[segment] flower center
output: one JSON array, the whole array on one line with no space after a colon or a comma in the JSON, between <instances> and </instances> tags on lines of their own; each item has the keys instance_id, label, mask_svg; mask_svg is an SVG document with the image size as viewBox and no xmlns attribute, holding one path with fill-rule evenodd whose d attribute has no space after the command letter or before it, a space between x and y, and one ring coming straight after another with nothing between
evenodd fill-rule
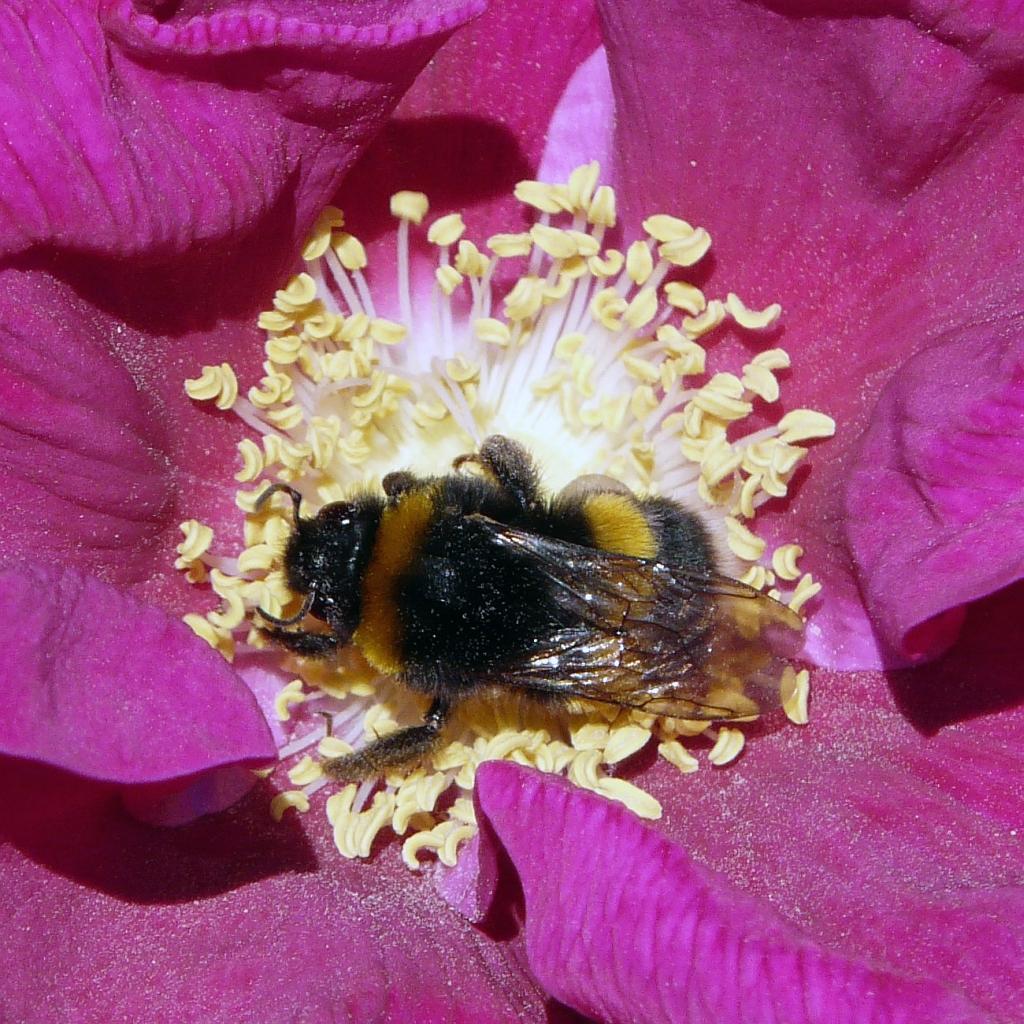
<instances>
[{"instance_id":1,"label":"flower center","mask_svg":"<svg viewBox=\"0 0 1024 1024\"><path fill-rule=\"evenodd\" d=\"M638 493L668 496L702 513L719 545L724 570L801 612L821 588L798 564L804 550L795 542L770 550L752 527L762 503L783 498L808 441L833 435L834 421L814 410L794 409L766 429L744 429L752 413L768 419L791 359L782 348L766 348L735 372L712 372L704 339L727 319L752 332L772 327L781 307L751 310L735 294L712 300L684 277L712 244L707 231L662 213L644 220L645 236L622 250L604 247L605 234L615 226L615 197L594 163L577 168L564 185L521 181L515 195L534 215L530 231L490 236L482 249L468 239L460 213L440 215L421 233L430 205L422 193L399 192L390 201L397 225L391 274L369 274L366 251L335 207L323 211L302 253L307 268L288 282L257 322L267 332L265 377L242 398L230 365L208 366L185 386L189 396L233 411L253 433L239 442L238 505L245 515L245 548L235 557L214 554L212 529L194 520L184 523L177 566L220 595L222 608L185 621L228 659L249 657L267 645L252 618L257 607L279 617L298 607L281 567L282 550L292 528L287 503L255 506L270 481L288 483L302 495L304 515L372 486L396 468L436 477L490 434L510 435L534 453L550 492L589 472L614 477ZM700 750L719 767L738 757L745 739L740 728L662 718L617 708L561 712L496 699L467 702L424 767L346 787L326 800L337 846L346 857L366 856L382 828L406 836L402 855L412 868L426 849L450 865L475 826L470 793L478 763L502 757L561 774L655 819L662 812L657 800L614 772L653 739L661 756L686 774L698 770ZM391 679L377 676L355 649L328 663L282 654L282 663L295 678L277 696L277 715L290 731L283 760L314 750L329 758L422 719L423 703ZM326 784L318 762L306 753L287 773L295 788L276 796L271 810L309 809L309 797ZM787 670L783 683L785 713L797 725L807 721L808 672Z\"/></svg>"}]
</instances>

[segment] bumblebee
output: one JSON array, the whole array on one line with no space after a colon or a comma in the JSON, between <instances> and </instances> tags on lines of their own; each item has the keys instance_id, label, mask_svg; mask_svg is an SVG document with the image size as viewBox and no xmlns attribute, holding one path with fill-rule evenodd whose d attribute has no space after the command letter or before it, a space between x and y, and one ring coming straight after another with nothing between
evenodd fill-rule
<instances>
[{"instance_id":1,"label":"bumblebee","mask_svg":"<svg viewBox=\"0 0 1024 1024\"><path fill-rule=\"evenodd\" d=\"M593 700L663 716L694 720L747 720L780 703L780 684L786 661L799 645L803 620L784 605L718 571L714 546L702 519L668 498L638 497L609 477L580 477L554 497L545 497L532 456L519 443L497 434L486 439L477 453L456 458L450 474L428 478L396 471L383 478L383 495L367 493L325 506L311 519L299 516L300 493L284 484L272 484L257 500L258 509L277 491L291 494L295 522L282 559L288 585L303 601L297 614L287 619L261 613L265 634L299 656L330 658L342 645L354 644L373 668L432 699L423 723L375 740L359 751L324 763L327 776L350 782L416 761L432 749L456 706L471 696L502 689L560 705ZM308 618L318 621L319 629L294 628Z\"/></svg>"}]
</instances>

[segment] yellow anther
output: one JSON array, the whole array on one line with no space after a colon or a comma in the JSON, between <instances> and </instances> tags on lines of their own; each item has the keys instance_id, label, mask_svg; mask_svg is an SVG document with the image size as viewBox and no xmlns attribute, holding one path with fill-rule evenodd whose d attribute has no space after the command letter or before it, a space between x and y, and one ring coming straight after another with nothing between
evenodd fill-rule
<instances>
[{"instance_id":1,"label":"yellow anther","mask_svg":"<svg viewBox=\"0 0 1024 1024\"><path fill-rule=\"evenodd\" d=\"M555 357L562 360L568 361L580 351L586 340L586 335L580 332L574 332L562 336L556 343L554 350Z\"/></svg>"},{"instance_id":2,"label":"yellow anther","mask_svg":"<svg viewBox=\"0 0 1024 1024\"><path fill-rule=\"evenodd\" d=\"M244 573L269 570L273 565L276 558L276 551L268 544L263 543L253 545L243 550L239 557L239 570Z\"/></svg>"},{"instance_id":3,"label":"yellow anther","mask_svg":"<svg viewBox=\"0 0 1024 1024\"><path fill-rule=\"evenodd\" d=\"M769 403L777 401L779 394L779 385L773 373L763 365L752 362L743 367L742 383L747 390L757 395Z\"/></svg>"},{"instance_id":4,"label":"yellow anther","mask_svg":"<svg viewBox=\"0 0 1024 1024\"><path fill-rule=\"evenodd\" d=\"M662 816L662 808L659 802L652 796L626 780L619 778L601 778L595 787L597 792L604 796L623 804L640 817L649 820L659 820Z\"/></svg>"},{"instance_id":5,"label":"yellow anther","mask_svg":"<svg viewBox=\"0 0 1024 1024\"><path fill-rule=\"evenodd\" d=\"M316 781L324 775L320 764L307 755L302 757L287 773L290 782L297 786L305 786Z\"/></svg>"},{"instance_id":6,"label":"yellow anther","mask_svg":"<svg viewBox=\"0 0 1024 1024\"><path fill-rule=\"evenodd\" d=\"M707 384L699 390L691 401L705 412L722 420L728 422L744 418L752 411L752 405L741 397L744 392L742 382L732 374L720 373L714 375Z\"/></svg>"},{"instance_id":7,"label":"yellow anther","mask_svg":"<svg viewBox=\"0 0 1024 1024\"><path fill-rule=\"evenodd\" d=\"M257 321L257 326L264 330L274 332L283 332L288 330L294 326L295 322L295 318L291 315L287 315L278 310L260 312Z\"/></svg>"},{"instance_id":8,"label":"yellow anther","mask_svg":"<svg viewBox=\"0 0 1024 1024\"><path fill-rule=\"evenodd\" d=\"M814 580L812 574L804 574L800 579L787 605L794 611L800 613L805 605L822 590L822 585Z\"/></svg>"},{"instance_id":9,"label":"yellow anther","mask_svg":"<svg viewBox=\"0 0 1024 1024\"><path fill-rule=\"evenodd\" d=\"M246 613L245 604L241 594L237 592L229 592L222 595L225 604L221 609L207 613L207 619L215 628L230 631L241 625L245 618Z\"/></svg>"},{"instance_id":10,"label":"yellow anther","mask_svg":"<svg viewBox=\"0 0 1024 1024\"><path fill-rule=\"evenodd\" d=\"M377 318L370 321L369 328L369 336L375 341L381 344L388 345L398 344L408 336L408 328L403 324L386 319Z\"/></svg>"},{"instance_id":11,"label":"yellow anther","mask_svg":"<svg viewBox=\"0 0 1024 1024\"><path fill-rule=\"evenodd\" d=\"M740 465L741 455L732 448L723 435L714 438L705 444L700 462L701 466L701 478L708 488L713 488L735 472Z\"/></svg>"},{"instance_id":12,"label":"yellow anther","mask_svg":"<svg viewBox=\"0 0 1024 1024\"><path fill-rule=\"evenodd\" d=\"M574 757L569 767L569 779L581 788L596 789L599 781L598 769L601 759L601 752L596 749L589 749L580 752Z\"/></svg>"},{"instance_id":13,"label":"yellow anther","mask_svg":"<svg viewBox=\"0 0 1024 1024\"><path fill-rule=\"evenodd\" d=\"M284 289L278 290L275 294L274 304L276 308L287 314L293 313L310 304L316 298L317 288L314 279L308 274L304 272L290 278Z\"/></svg>"},{"instance_id":14,"label":"yellow anther","mask_svg":"<svg viewBox=\"0 0 1024 1024\"><path fill-rule=\"evenodd\" d=\"M660 379L660 370L655 364L647 360L625 353L621 358L624 367L629 374L636 379L645 383L652 384L658 383Z\"/></svg>"},{"instance_id":15,"label":"yellow anther","mask_svg":"<svg viewBox=\"0 0 1024 1024\"><path fill-rule=\"evenodd\" d=\"M725 306L720 300L710 300L705 310L697 316L683 318L682 325L685 331L693 337L700 337L709 332L721 324L725 317Z\"/></svg>"},{"instance_id":16,"label":"yellow anther","mask_svg":"<svg viewBox=\"0 0 1024 1024\"><path fill-rule=\"evenodd\" d=\"M347 755L353 753L353 747L347 742L336 736L325 736L317 746L317 751L323 758L333 758Z\"/></svg>"},{"instance_id":17,"label":"yellow anther","mask_svg":"<svg viewBox=\"0 0 1024 1024\"><path fill-rule=\"evenodd\" d=\"M739 577L740 581L758 590L763 590L766 585L768 585L770 575L767 569L762 565L752 565Z\"/></svg>"},{"instance_id":18,"label":"yellow anther","mask_svg":"<svg viewBox=\"0 0 1024 1024\"><path fill-rule=\"evenodd\" d=\"M592 397L595 392L591 376L595 363L594 356L587 353L579 352L571 359L571 369L573 382L578 392L585 397Z\"/></svg>"},{"instance_id":19,"label":"yellow anther","mask_svg":"<svg viewBox=\"0 0 1024 1024\"><path fill-rule=\"evenodd\" d=\"M325 807L326 816L331 826L336 826L350 816L352 812L357 788L355 784L348 784L344 788L327 799Z\"/></svg>"},{"instance_id":20,"label":"yellow anther","mask_svg":"<svg viewBox=\"0 0 1024 1024\"><path fill-rule=\"evenodd\" d=\"M303 318L302 325L301 338L311 341L321 341L332 337L339 328L343 318L339 315L321 310Z\"/></svg>"},{"instance_id":21,"label":"yellow anther","mask_svg":"<svg viewBox=\"0 0 1024 1024\"><path fill-rule=\"evenodd\" d=\"M539 311L543 300L543 293L545 285L544 279L532 276L522 276L516 283L504 300L505 315L509 321L521 321L533 316Z\"/></svg>"},{"instance_id":22,"label":"yellow anther","mask_svg":"<svg viewBox=\"0 0 1024 1024\"><path fill-rule=\"evenodd\" d=\"M337 332L338 340L347 343L351 344L367 335L370 329L370 320L366 313L360 312L347 317Z\"/></svg>"},{"instance_id":23,"label":"yellow anther","mask_svg":"<svg viewBox=\"0 0 1024 1024\"><path fill-rule=\"evenodd\" d=\"M269 337L264 347L269 360L279 365L290 365L296 361L302 348L303 342L299 336L294 334Z\"/></svg>"},{"instance_id":24,"label":"yellow anther","mask_svg":"<svg viewBox=\"0 0 1024 1024\"><path fill-rule=\"evenodd\" d=\"M492 318L478 318L473 323L473 327L476 337L484 343L496 345L503 348L508 347L511 339L511 333L507 324L502 321Z\"/></svg>"},{"instance_id":25,"label":"yellow anther","mask_svg":"<svg viewBox=\"0 0 1024 1024\"><path fill-rule=\"evenodd\" d=\"M629 408L634 419L641 422L652 412L656 409L659 403L653 388L648 385L638 385L633 390L630 397Z\"/></svg>"},{"instance_id":26,"label":"yellow anther","mask_svg":"<svg viewBox=\"0 0 1024 1024\"><path fill-rule=\"evenodd\" d=\"M488 238L486 244L496 255L504 258L528 255L531 250L533 242L529 233L499 233Z\"/></svg>"},{"instance_id":27,"label":"yellow anther","mask_svg":"<svg viewBox=\"0 0 1024 1024\"><path fill-rule=\"evenodd\" d=\"M478 363L474 362L459 354L455 358L445 361L445 369L448 376L457 383L462 384L479 379L480 367Z\"/></svg>"},{"instance_id":28,"label":"yellow anther","mask_svg":"<svg viewBox=\"0 0 1024 1024\"><path fill-rule=\"evenodd\" d=\"M659 755L672 764L681 772L685 774L696 772L699 768L699 762L677 739L659 744L658 749Z\"/></svg>"},{"instance_id":29,"label":"yellow anther","mask_svg":"<svg viewBox=\"0 0 1024 1024\"><path fill-rule=\"evenodd\" d=\"M633 724L627 724L613 730L603 751L603 759L606 764L616 764L632 756L644 747L651 738L651 732L649 728Z\"/></svg>"},{"instance_id":30,"label":"yellow anther","mask_svg":"<svg viewBox=\"0 0 1024 1024\"><path fill-rule=\"evenodd\" d=\"M737 556L746 561L754 562L760 559L764 552L765 546L765 541L752 532L745 526L732 516L726 516L725 521L728 546Z\"/></svg>"},{"instance_id":31,"label":"yellow anther","mask_svg":"<svg viewBox=\"0 0 1024 1024\"><path fill-rule=\"evenodd\" d=\"M570 737L573 748L577 750L603 750L610 736L610 726L606 723L587 721L570 725Z\"/></svg>"},{"instance_id":32,"label":"yellow anther","mask_svg":"<svg viewBox=\"0 0 1024 1024\"><path fill-rule=\"evenodd\" d=\"M535 224L530 230L530 235L534 243L543 251L554 259L565 260L578 254L578 247L574 238L566 231L541 224Z\"/></svg>"},{"instance_id":33,"label":"yellow anther","mask_svg":"<svg viewBox=\"0 0 1024 1024\"><path fill-rule=\"evenodd\" d=\"M303 684L301 679L295 679L290 682L277 693L274 700L275 713L278 720L283 722L289 719L292 705L301 704L307 699L303 691Z\"/></svg>"},{"instance_id":34,"label":"yellow anther","mask_svg":"<svg viewBox=\"0 0 1024 1024\"><path fill-rule=\"evenodd\" d=\"M664 285L664 290L667 302L674 307L682 310L692 316L697 315L707 308L707 300L703 292L695 286L684 282L670 282Z\"/></svg>"},{"instance_id":35,"label":"yellow anther","mask_svg":"<svg viewBox=\"0 0 1024 1024\"><path fill-rule=\"evenodd\" d=\"M336 236L333 243L333 248L339 260L344 268L349 271L362 270L367 266L367 258L364 246L359 239L348 233L343 232Z\"/></svg>"},{"instance_id":36,"label":"yellow anther","mask_svg":"<svg viewBox=\"0 0 1024 1024\"><path fill-rule=\"evenodd\" d=\"M614 227L616 222L616 197L614 191L611 187L603 185L598 187L590 204L587 211L587 218L590 223L596 226L607 227Z\"/></svg>"},{"instance_id":37,"label":"yellow anther","mask_svg":"<svg viewBox=\"0 0 1024 1024\"><path fill-rule=\"evenodd\" d=\"M628 275L636 285L642 285L647 281L653 271L654 263L649 246L643 241L632 242L627 251L626 260L626 267Z\"/></svg>"},{"instance_id":38,"label":"yellow anther","mask_svg":"<svg viewBox=\"0 0 1024 1024\"><path fill-rule=\"evenodd\" d=\"M752 361L753 364L764 367L772 371L789 368L791 364L790 356L784 349L778 348L766 350L757 354Z\"/></svg>"},{"instance_id":39,"label":"yellow anther","mask_svg":"<svg viewBox=\"0 0 1024 1024\"><path fill-rule=\"evenodd\" d=\"M608 287L596 293L590 302L590 311L593 317L607 329L611 331L618 331L622 326L620 318L627 308L627 303L614 288Z\"/></svg>"},{"instance_id":40,"label":"yellow anther","mask_svg":"<svg viewBox=\"0 0 1024 1024\"><path fill-rule=\"evenodd\" d=\"M440 246L450 246L456 243L466 230L466 226L460 213L455 212L441 217L433 222L428 230L427 238L430 243Z\"/></svg>"},{"instance_id":41,"label":"yellow anther","mask_svg":"<svg viewBox=\"0 0 1024 1024\"><path fill-rule=\"evenodd\" d=\"M711 245L711 237L704 228L696 228L689 237L666 242L660 245L658 249L659 254L662 258L676 266L687 267L694 265L704 257Z\"/></svg>"},{"instance_id":42,"label":"yellow anther","mask_svg":"<svg viewBox=\"0 0 1024 1024\"><path fill-rule=\"evenodd\" d=\"M463 239L459 241L455 263L456 269L464 275L474 277L482 277L490 264L490 260L480 252L476 245L469 240Z\"/></svg>"},{"instance_id":43,"label":"yellow anther","mask_svg":"<svg viewBox=\"0 0 1024 1024\"><path fill-rule=\"evenodd\" d=\"M832 437L835 432L835 421L825 414L807 409L797 409L788 413L779 421L780 439L787 444L814 439Z\"/></svg>"},{"instance_id":44,"label":"yellow anther","mask_svg":"<svg viewBox=\"0 0 1024 1024\"><path fill-rule=\"evenodd\" d=\"M568 184L569 197L574 210L587 210L591 204L600 174L600 165L596 160L574 168L569 177Z\"/></svg>"},{"instance_id":45,"label":"yellow anther","mask_svg":"<svg viewBox=\"0 0 1024 1024\"><path fill-rule=\"evenodd\" d=\"M791 543L780 546L772 553L772 567L777 576L788 581L796 580L801 574L797 562L804 552L803 548L797 544Z\"/></svg>"},{"instance_id":46,"label":"yellow anther","mask_svg":"<svg viewBox=\"0 0 1024 1024\"><path fill-rule=\"evenodd\" d=\"M516 184L514 191L516 199L525 204L548 214L558 214L572 208L568 200L568 193L566 189L559 190L557 186L531 180L524 180Z\"/></svg>"},{"instance_id":47,"label":"yellow anther","mask_svg":"<svg viewBox=\"0 0 1024 1024\"><path fill-rule=\"evenodd\" d=\"M651 322L657 313L658 307L657 292L652 288L642 288L630 302L623 314L623 320L631 327L637 330Z\"/></svg>"},{"instance_id":48,"label":"yellow anther","mask_svg":"<svg viewBox=\"0 0 1024 1024\"><path fill-rule=\"evenodd\" d=\"M625 258L621 252L615 249L610 249L605 251L604 257L593 256L588 259L587 266L593 276L600 278L605 278L618 275L625 263Z\"/></svg>"},{"instance_id":49,"label":"yellow anther","mask_svg":"<svg viewBox=\"0 0 1024 1024\"><path fill-rule=\"evenodd\" d=\"M411 222L417 225L421 224L429 209L429 201L426 195L420 192L410 191L399 191L391 196L390 203L390 212L394 217Z\"/></svg>"},{"instance_id":50,"label":"yellow anther","mask_svg":"<svg viewBox=\"0 0 1024 1024\"><path fill-rule=\"evenodd\" d=\"M660 243L672 242L682 239L689 239L693 236L695 229L686 221L676 217L664 214L658 214L646 218L642 223L644 230L652 237Z\"/></svg>"},{"instance_id":51,"label":"yellow anther","mask_svg":"<svg viewBox=\"0 0 1024 1024\"><path fill-rule=\"evenodd\" d=\"M632 396L622 395L615 399L603 398L601 405L601 424L609 431L614 434L619 432L623 425L630 402Z\"/></svg>"},{"instance_id":52,"label":"yellow anther","mask_svg":"<svg viewBox=\"0 0 1024 1024\"><path fill-rule=\"evenodd\" d=\"M233 406L238 396L238 383L232 367L226 362L216 366L203 366L200 377L186 380L185 385L186 394L191 398L198 401L214 401L217 409L228 410Z\"/></svg>"},{"instance_id":53,"label":"yellow anther","mask_svg":"<svg viewBox=\"0 0 1024 1024\"><path fill-rule=\"evenodd\" d=\"M463 276L452 266L447 264L435 269L435 277L439 286L445 295L450 296L459 286L463 280Z\"/></svg>"},{"instance_id":54,"label":"yellow anther","mask_svg":"<svg viewBox=\"0 0 1024 1024\"><path fill-rule=\"evenodd\" d=\"M786 666L783 673L780 689L782 705L787 717L795 725L806 725L809 719L808 709L810 673L806 670L795 671L791 666Z\"/></svg>"},{"instance_id":55,"label":"yellow anther","mask_svg":"<svg viewBox=\"0 0 1024 1024\"><path fill-rule=\"evenodd\" d=\"M737 512L746 518L751 519L755 516L755 510L754 499L760 488L762 478L760 474L753 474L744 479L737 501Z\"/></svg>"},{"instance_id":56,"label":"yellow anther","mask_svg":"<svg viewBox=\"0 0 1024 1024\"><path fill-rule=\"evenodd\" d=\"M533 381L531 385L531 391L535 396L540 397L552 394L557 391L566 380L567 376L564 370L557 370L548 374Z\"/></svg>"},{"instance_id":57,"label":"yellow anther","mask_svg":"<svg viewBox=\"0 0 1024 1024\"><path fill-rule=\"evenodd\" d=\"M302 813L308 812L310 806L308 797L300 790L292 790L279 793L272 798L270 805L270 813L275 821L280 822L288 809L295 809Z\"/></svg>"},{"instance_id":58,"label":"yellow anther","mask_svg":"<svg viewBox=\"0 0 1024 1024\"><path fill-rule=\"evenodd\" d=\"M293 430L301 424L305 416L303 409L297 405L291 405L276 409L269 410L265 417L276 427L283 430Z\"/></svg>"},{"instance_id":59,"label":"yellow anther","mask_svg":"<svg viewBox=\"0 0 1024 1024\"><path fill-rule=\"evenodd\" d=\"M220 653L226 660L231 661L234 653L234 642L229 631L217 628L202 616L190 613L184 616L183 620L196 635L202 639L212 648Z\"/></svg>"},{"instance_id":60,"label":"yellow anther","mask_svg":"<svg viewBox=\"0 0 1024 1024\"><path fill-rule=\"evenodd\" d=\"M766 328L774 324L781 313L781 306L777 303L773 303L761 311L749 310L735 294L730 292L727 296L725 305L728 312L739 325L748 329L761 329Z\"/></svg>"},{"instance_id":61,"label":"yellow anther","mask_svg":"<svg viewBox=\"0 0 1024 1024\"><path fill-rule=\"evenodd\" d=\"M679 354L673 363L676 372L681 376L693 376L702 374L706 372L706 352L697 342L684 342L677 350Z\"/></svg>"},{"instance_id":62,"label":"yellow anther","mask_svg":"<svg viewBox=\"0 0 1024 1024\"><path fill-rule=\"evenodd\" d=\"M282 391L283 383L280 379L264 378L259 387L255 386L250 388L247 396L250 402L259 409L268 409L282 401Z\"/></svg>"},{"instance_id":63,"label":"yellow anther","mask_svg":"<svg viewBox=\"0 0 1024 1024\"><path fill-rule=\"evenodd\" d=\"M330 243L332 228L344 226L344 216L341 210L332 206L327 206L317 218L302 251L302 258L308 262L316 259L323 255Z\"/></svg>"},{"instance_id":64,"label":"yellow anther","mask_svg":"<svg viewBox=\"0 0 1024 1024\"><path fill-rule=\"evenodd\" d=\"M298 443L283 437L280 448L280 457L283 464L290 469L301 470L305 468L305 463L313 453L308 445Z\"/></svg>"},{"instance_id":65,"label":"yellow anther","mask_svg":"<svg viewBox=\"0 0 1024 1024\"><path fill-rule=\"evenodd\" d=\"M579 277L585 272L587 259L596 257L600 250L600 246L596 238L587 233L569 228L565 233L575 242L579 259L574 263L571 259L563 269L572 272L572 276Z\"/></svg>"},{"instance_id":66,"label":"yellow anther","mask_svg":"<svg viewBox=\"0 0 1024 1024\"><path fill-rule=\"evenodd\" d=\"M402 846L402 859L410 870L417 871L422 867L417 857L421 851L428 850L438 851L444 840L432 830L429 831L415 832L406 839Z\"/></svg>"},{"instance_id":67,"label":"yellow anther","mask_svg":"<svg viewBox=\"0 0 1024 1024\"><path fill-rule=\"evenodd\" d=\"M212 542L214 534L212 528L194 519L189 519L179 524L179 529L184 535L184 539L176 548L182 562L186 564L199 559L207 552Z\"/></svg>"},{"instance_id":68,"label":"yellow anther","mask_svg":"<svg viewBox=\"0 0 1024 1024\"><path fill-rule=\"evenodd\" d=\"M545 285L543 292L543 304L549 305L558 301L566 296L573 286L573 279L567 274L561 273L557 281L554 285Z\"/></svg>"},{"instance_id":69,"label":"yellow anther","mask_svg":"<svg viewBox=\"0 0 1024 1024\"><path fill-rule=\"evenodd\" d=\"M722 727L719 731L716 741L708 755L709 761L714 765L720 767L730 763L736 759L742 751L745 744L745 735L740 730L729 727Z\"/></svg>"}]
</instances>

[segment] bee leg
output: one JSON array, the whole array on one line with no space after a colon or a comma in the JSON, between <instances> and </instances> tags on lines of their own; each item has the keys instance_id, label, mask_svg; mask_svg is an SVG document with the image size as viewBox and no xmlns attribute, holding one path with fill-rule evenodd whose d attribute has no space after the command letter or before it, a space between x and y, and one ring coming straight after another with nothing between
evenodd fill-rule
<instances>
[{"instance_id":1,"label":"bee leg","mask_svg":"<svg viewBox=\"0 0 1024 1024\"><path fill-rule=\"evenodd\" d=\"M542 500L538 473L529 452L516 441L501 435L491 435L485 439L477 453L460 456L453 461L453 468L457 470L467 462L473 462L481 466L502 488L511 493L521 507L525 509L538 506Z\"/></svg>"},{"instance_id":2,"label":"bee leg","mask_svg":"<svg viewBox=\"0 0 1024 1024\"><path fill-rule=\"evenodd\" d=\"M326 633L316 633L299 630L294 631L276 628L261 628L260 632L294 653L309 657L325 657L336 651L340 642L337 636Z\"/></svg>"},{"instance_id":3,"label":"bee leg","mask_svg":"<svg viewBox=\"0 0 1024 1024\"><path fill-rule=\"evenodd\" d=\"M450 702L438 699L433 702L425 717L424 725L407 728L378 739L354 753L325 761L321 767L327 776L339 782L354 782L382 774L391 769L405 766L419 759L434 747L452 710Z\"/></svg>"}]
</instances>

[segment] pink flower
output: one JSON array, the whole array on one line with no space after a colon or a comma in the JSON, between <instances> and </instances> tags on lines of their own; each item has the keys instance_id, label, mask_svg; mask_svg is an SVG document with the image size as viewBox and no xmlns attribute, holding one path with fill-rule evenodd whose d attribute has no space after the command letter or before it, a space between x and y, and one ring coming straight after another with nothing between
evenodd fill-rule
<instances>
[{"instance_id":1,"label":"pink flower","mask_svg":"<svg viewBox=\"0 0 1024 1024\"><path fill-rule=\"evenodd\" d=\"M550 997L600 1021L1012 1021L1021 1018L1020 679L1011 638L1021 610L1019 537L1024 395L1021 352L1020 16L989 5L870 12L719 4L670 9L606 2L597 33L588 5L496 9L448 42L345 182L342 205L371 219L396 187L423 187L437 204L464 209L481 237L508 220L503 197L517 179L600 155L611 166L628 224L661 209L693 218L715 234L714 289L785 306L783 343L795 361L786 401L825 407L841 428L769 529L781 538L797 531L826 586L808 648L819 665L811 727L760 735L737 764L685 781L666 766L645 768L645 784L669 811L656 832L616 806L511 765L480 770L478 873L459 865L482 929L461 920L386 847L366 867L340 863L317 818L272 826L261 787L228 812L175 830L152 830L123 814L119 785L141 806L158 785L225 764L240 770L209 777L229 788L275 750L262 713L240 678L174 618L192 607L169 563L179 521L199 510L224 529L232 522L232 424L187 402L180 383L200 365L225 360L255 378L261 352L252 317L288 270L312 220L445 33L477 12L470 4L359 7L356 28L335 27L332 7L148 14L128 4L26 6L5 16L3 286L0 424L6 489L0 632L8 697L0 737L12 807L5 819L8 959L0 1003L14 1020L538 1020ZM947 655L925 668L877 671L942 651ZM188 791L205 806L238 795ZM582 64L603 37L612 91L600 55Z\"/></svg>"}]
</instances>

